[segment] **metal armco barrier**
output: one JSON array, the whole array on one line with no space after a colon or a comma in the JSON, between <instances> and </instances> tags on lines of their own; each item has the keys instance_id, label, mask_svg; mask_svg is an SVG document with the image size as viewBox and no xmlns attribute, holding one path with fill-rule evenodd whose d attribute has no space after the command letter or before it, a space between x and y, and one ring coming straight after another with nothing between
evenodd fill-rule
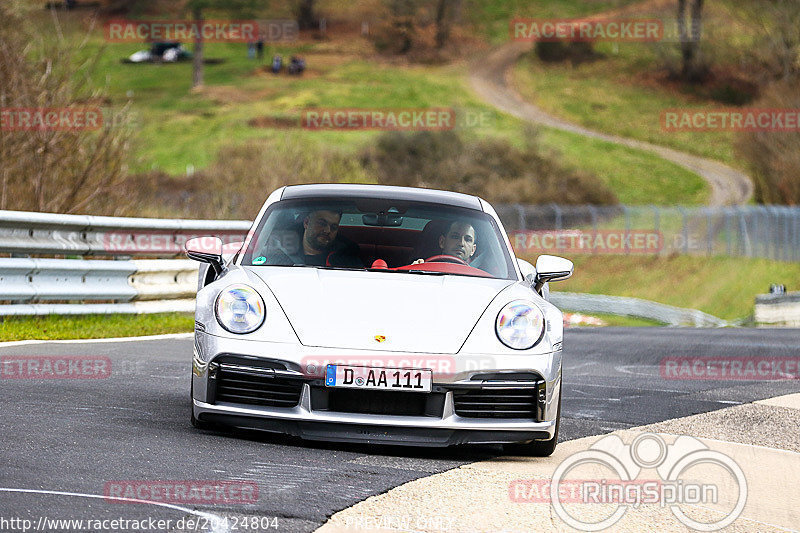
<instances>
[{"instance_id":1,"label":"metal armco barrier","mask_svg":"<svg viewBox=\"0 0 800 533\"><path fill-rule=\"evenodd\" d=\"M251 225L250 221L230 221L163 219L74 215L11 211L0 211L0 252L31 255L74 255L176 257L183 255L183 245L190 237L210 235L219 236L225 243L243 240Z\"/></svg>"},{"instance_id":2,"label":"metal armco barrier","mask_svg":"<svg viewBox=\"0 0 800 533\"><path fill-rule=\"evenodd\" d=\"M131 261L5 258L0 260L0 301L15 302L10 304L0 305L0 315L122 313L193 311L193 299L197 288L198 263L190 260L141 260ZM40 302L105 302L101 303L42 303Z\"/></svg>"},{"instance_id":3,"label":"metal armco barrier","mask_svg":"<svg viewBox=\"0 0 800 533\"><path fill-rule=\"evenodd\" d=\"M652 320L673 326L718 327L731 325L724 320L697 310L674 307L642 299L601 295L550 291L550 301L559 308L574 311L589 313L602 313L638 317Z\"/></svg>"}]
</instances>

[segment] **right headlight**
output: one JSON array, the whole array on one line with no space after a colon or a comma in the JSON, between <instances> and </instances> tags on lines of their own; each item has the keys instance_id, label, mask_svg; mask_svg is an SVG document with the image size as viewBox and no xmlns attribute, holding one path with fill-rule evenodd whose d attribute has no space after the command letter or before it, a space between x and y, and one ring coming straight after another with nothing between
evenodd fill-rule
<instances>
[{"instance_id":1,"label":"right headlight","mask_svg":"<svg viewBox=\"0 0 800 533\"><path fill-rule=\"evenodd\" d=\"M519 300L510 303L503 307L496 319L496 333L501 342L510 348L518 350L523 350L531 348L537 344L543 336L545 328L545 319L541 310L531 302Z\"/></svg>"},{"instance_id":2,"label":"right headlight","mask_svg":"<svg viewBox=\"0 0 800 533\"><path fill-rule=\"evenodd\" d=\"M242 334L251 333L260 327L264 321L265 315L265 305L262 298L255 289L243 284L236 284L228 287L220 293L217 299L215 313L218 321L222 327L233 333Z\"/></svg>"}]
</instances>

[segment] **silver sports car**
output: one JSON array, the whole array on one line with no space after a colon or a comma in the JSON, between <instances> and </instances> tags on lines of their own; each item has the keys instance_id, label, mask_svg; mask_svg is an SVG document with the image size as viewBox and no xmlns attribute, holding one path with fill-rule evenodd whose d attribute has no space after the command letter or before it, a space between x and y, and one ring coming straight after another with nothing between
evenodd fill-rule
<instances>
[{"instance_id":1,"label":"silver sports car","mask_svg":"<svg viewBox=\"0 0 800 533\"><path fill-rule=\"evenodd\" d=\"M574 267L568 259L541 255L535 266L515 257L507 235L493 208L481 198L456 193L412 188L363 185L299 185L280 188L268 197L244 243L224 246L218 238L192 239L186 245L188 256L202 262L197 297L192 386L192 422L196 427L227 426L277 432L318 440L439 446L467 443L518 443L530 455L550 455L556 446L560 414L563 322L561 312L547 301L547 282L569 278Z\"/></svg>"}]
</instances>

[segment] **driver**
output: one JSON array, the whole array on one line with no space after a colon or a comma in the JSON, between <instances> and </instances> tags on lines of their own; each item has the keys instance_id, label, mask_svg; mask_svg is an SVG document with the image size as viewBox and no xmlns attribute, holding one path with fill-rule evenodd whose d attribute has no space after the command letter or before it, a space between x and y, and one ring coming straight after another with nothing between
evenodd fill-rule
<instances>
[{"instance_id":1,"label":"driver","mask_svg":"<svg viewBox=\"0 0 800 533\"><path fill-rule=\"evenodd\" d=\"M358 268L365 268L358 256L358 246L353 243L337 238L342 211L328 210L314 210L306 216L303 222L302 252L305 265L322 266L334 266Z\"/></svg>"},{"instance_id":2,"label":"driver","mask_svg":"<svg viewBox=\"0 0 800 533\"><path fill-rule=\"evenodd\" d=\"M457 220L452 222L446 231L439 238L438 244L442 255L447 255L456 257L467 263L468 263L475 253L477 244L476 244L474 227L468 222L463 220ZM418 259L411 264L418 264L424 262L424 259Z\"/></svg>"}]
</instances>

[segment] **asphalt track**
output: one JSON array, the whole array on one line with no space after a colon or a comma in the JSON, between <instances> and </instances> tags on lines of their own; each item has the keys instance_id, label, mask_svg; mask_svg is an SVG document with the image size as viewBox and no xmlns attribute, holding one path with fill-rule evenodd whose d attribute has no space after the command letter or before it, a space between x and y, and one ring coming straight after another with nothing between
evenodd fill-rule
<instances>
[{"instance_id":1,"label":"asphalt track","mask_svg":"<svg viewBox=\"0 0 800 533\"><path fill-rule=\"evenodd\" d=\"M255 434L232 434L194 430L189 423L190 338L110 342L88 342L0 345L0 356L43 355L83 355L108 357L113 365L111 375L103 379L0 379L0 531L21 531L20 522L2 522L11 519L29 519L34 527L43 519L172 519L171 528L140 528L127 531L177 531L176 521L203 512L229 517L228 530L244 516L277 517L278 531L311 531L323 524L332 513L411 480L499 454L501 448L492 446L433 449L306 443L292 438ZM564 395L561 440L573 439L724 408L737 404L800 391L800 381L714 381L665 380L658 367L664 357L701 356L799 357L800 330L637 328L568 329L565 341ZM150 504L109 502L103 499L105 484L121 480L238 480L258 483L258 499L254 504L164 507ZM91 526L57 528L51 523L48 531L109 531ZM276 529L243 529L239 531L272 531Z\"/></svg>"}]
</instances>

